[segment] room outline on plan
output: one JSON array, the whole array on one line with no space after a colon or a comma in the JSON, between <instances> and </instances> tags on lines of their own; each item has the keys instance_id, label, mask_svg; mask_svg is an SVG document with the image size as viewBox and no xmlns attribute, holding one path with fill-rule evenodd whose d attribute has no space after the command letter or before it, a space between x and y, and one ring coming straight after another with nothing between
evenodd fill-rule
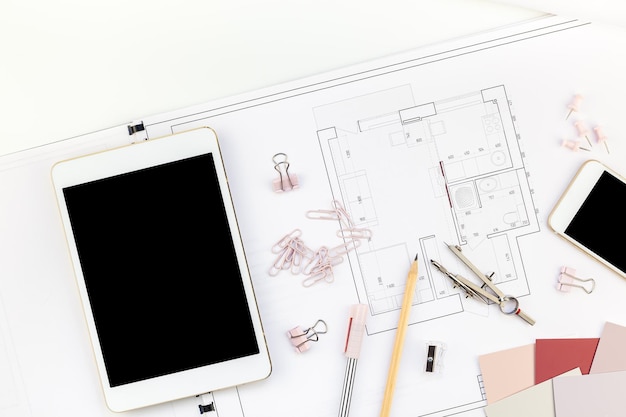
<instances>
[{"instance_id":1,"label":"room outline on plan","mask_svg":"<svg viewBox=\"0 0 626 417\"><path fill-rule=\"evenodd\" d=\"M510 102L502 85L435 101L417 101L410 84L395 87L319 106L313 109L317 133L334 199L342 203L356 226L371 229L372 237L348 255L359 299L369 304L372 318L367 330L370 334L396 327L395 316L386 314L400 308L408 266L417 253L422 261L413 303L420 304L420 322L465 312L487 316L494 309L468 298L445 276L425 260L436 259L452 271L477 280L447 249L446 244L457 244L484 273L494 273L494 281L504 293L520 297L530 293L518 244L519 237L540 231L530 178Z\"/></svg>"}]
</instances>

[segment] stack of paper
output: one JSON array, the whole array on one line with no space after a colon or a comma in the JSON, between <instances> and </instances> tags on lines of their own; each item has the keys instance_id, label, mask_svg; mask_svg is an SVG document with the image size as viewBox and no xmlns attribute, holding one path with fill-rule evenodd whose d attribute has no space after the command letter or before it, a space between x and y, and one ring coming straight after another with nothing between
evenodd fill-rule
<instances>
[{"instance_id":1,"label":"stack of paper","mask_svg":"<svg viewBox=\"0 0 626 417\"><path fill-rule=\"evenodd\" d=\"M548 13L590 20L594 22L604 22L617 25L626 26L626 3L619 0L597 0L592 2L563 0L497 0L497 2L519 6L529 9L542 11Z\"/></svg>"},{"instance_id":2,"label":"stack of paper","mask_svg":"<svg viewBox=\"0 0 626 417\"><path fill-rule=\"evenodd\" d=\"M549 417L587 417L592 416L623 417L626 400L622 398L623 388L626 384L626 357L623 353L626 346L626 327L607 322L599 338L543 339L537 339L535 344L526 345L480 356L479 360L488 404L485 408L486 417L514 417L518 416Z\"/></svg>"}]
</instances>

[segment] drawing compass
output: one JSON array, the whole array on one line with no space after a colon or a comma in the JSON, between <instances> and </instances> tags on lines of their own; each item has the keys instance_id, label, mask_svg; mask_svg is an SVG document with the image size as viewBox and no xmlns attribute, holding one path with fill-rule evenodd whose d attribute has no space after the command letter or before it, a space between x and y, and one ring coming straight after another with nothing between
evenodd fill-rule
<instances>
[{"instance_id":1,"label":"drawing compass","mask_svg":"<svg viewBox=\"0 0 626 417\"><path fill-rule=\"evenodd\" d=\"M495 284L492 280L493 274L484 274L463 254L461 248L457 245L446 245L462 262L466 264L483 283L482 285L478 285L459 274L453 274L437 261L431 259L431 264L453 281L455 287L458 287L465 291L467 298L476 298L487 304L491 301L499 305L500 310L506 314L513 314L517 315L531 325L535 325L535 320L523 312L519 307L519 302L516 297L504 294Z\"/></svg>"}]
</instances>

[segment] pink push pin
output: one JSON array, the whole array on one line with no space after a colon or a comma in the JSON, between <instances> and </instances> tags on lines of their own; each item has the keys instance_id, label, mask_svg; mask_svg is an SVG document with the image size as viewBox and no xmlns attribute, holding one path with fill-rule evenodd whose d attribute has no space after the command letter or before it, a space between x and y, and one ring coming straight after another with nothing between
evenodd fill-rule
<instances>
[{"instance_id":1,"label":"pink push pin","mask_svg":"<svg viewBox=\"0 0 626 417\"><path fill-rule=\"evenodd\" d=\"M589 131L586 127L582 121L576 121L574 125L578 131L578 135L582 138L583 137L586 139L590 146L592 146L591 142L588 137Z\"/></svg>"},{"instance_id":2,"label":"pink push pin","mask_svg":"<svg viewBox=\"0 0 626 417\"><path fill-rule=\"evenodd\" d=\"M580 149L587 151L591 151L590 150L586 148L580 147L580 141L575 141L564 139L562 142L561 146L564 147L568 148L576 152Z\"/></svg>"},{"instance_id":3,"label":"pink push pin","mask_svg":"<svg viewBox=\"0 0 626 417\"><path fill-rule=\"evenodd\" d=\"M310 329L303 330L299 325L288 331L288 336L290 339L292 344L298 353L302 353L310 349L310 342L317 342L319 339L319 334L323 334L327 332L327 324L322 320L318 320L313 327L308 328ZM316 329L316 327L320 327L322 329Z\"/></svg>"},{"instance_id":4,"label":"pink push pin","mask_svg":"<svg viewBox=\"0 0 626 417\"><path fill-rule=\"evenodd\" d=\"M567 113L566 120L567 120L573 112L578 112L581 103L583 98L581 94L576 94L573 99L572 101L567 107L569 110L568 115Z\"/></svg>"},{"instance_id":5,"label":"pink push pin","mask_svg":"<svg viewBox=\"0 0 626 417\"><path fill-rule=\"evenodd\" d=\"M604 134L602 127L598 126L597 125L594 129L595 134L596 132L597 142L599 143L603 143L608 154L609 153L610 153L607 142L608 137Z\"/></svg>"},{"instance_id":6,"label":"pink push pin","mask_svg":"<svg viewBox=\"0 0 626 417\"><path fill-rule=\"evenodd\" d=\"M562 267L559 276L557 285L557 289L563 292L570 292L571 288L574 287L583 289L588 294L592 292L595 287L595 280L591 278L587 279L582 279L575 276L576 270L572 268L568 267ZM577 281L583 283L590 283L589 285L583 284L575 284L574 281Z\"/></svg>"}]
</instances>

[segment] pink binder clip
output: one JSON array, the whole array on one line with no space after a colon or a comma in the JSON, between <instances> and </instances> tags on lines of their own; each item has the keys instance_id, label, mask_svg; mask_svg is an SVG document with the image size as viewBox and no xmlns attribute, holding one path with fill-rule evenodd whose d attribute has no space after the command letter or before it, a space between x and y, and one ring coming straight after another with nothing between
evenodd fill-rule
<instances>
[{"instance_id":1,"label":"pink binder clip","mask_svg":"<svg viewBox=\"0 0 626 417\"><path fill-rule=\"evenodd\" d=\"M566 121L568 119L570 115L574 112L578 112L581 103L583 98L581 94L579 94L574 95L572 102L566 107L570 110L569 111L566 117Z\"/></svg>"},{"instance_id":2,"label":"pink binder clip","mask_svg":"<svg viewBox=\"0 0 626 417\"><path fill-rule=\"evenodd\" d=\"M327 326L325 322L320 319L311 327L305 330L298 326L295 327L288 332L288 337L298 353L302 353L310 349L310 343L319 341L319 334L323 334L327 332Z\"/></svg>"},{"instance_id":3,"label":"pink binder clip","mask_svg":"<svg viewBox=\"0 0 626 417\"><path fill-rule=\"evenodd\" d=\"M575 276L576 270L572 268L566 267L562 267L559 276L557 285L557 289L563 292L570 292L572 287L580 288L587 292L588 294L592 292L595 287L595 280L591 278L587 279L582 279ZM576 284L575 281L582 283L580 284ZM590 283L588 284L582 284L584 283Z\"/></svg>"},{"instance_id":4,"label":"pink binder clip","mask_svg":"<svg viewBox=\"0 0 626 417\"><path fill-rule=\"evenodd\" d=\"M579 150L591 151L589 149L581 147L580 145L580 141L575 141L564 139L561 144L562 147L565 147L570 149L576 152Z\"/></svg>"},{"instance_id":5,"label":"pink binder clip","mask_svg":"<svg viewBox=\"0 0 626 417\"><path fill-rule=\"evenodd\" d=\"M279 173L279 177L273 181L273 188L275 192L282 192L291 190L299 187L299 182L297 176L289 173L289 167L290 165L287 159L287 155L284 153L276 153L272 159L274 163L274 169Z\"/></svg>"}]
</instances>

